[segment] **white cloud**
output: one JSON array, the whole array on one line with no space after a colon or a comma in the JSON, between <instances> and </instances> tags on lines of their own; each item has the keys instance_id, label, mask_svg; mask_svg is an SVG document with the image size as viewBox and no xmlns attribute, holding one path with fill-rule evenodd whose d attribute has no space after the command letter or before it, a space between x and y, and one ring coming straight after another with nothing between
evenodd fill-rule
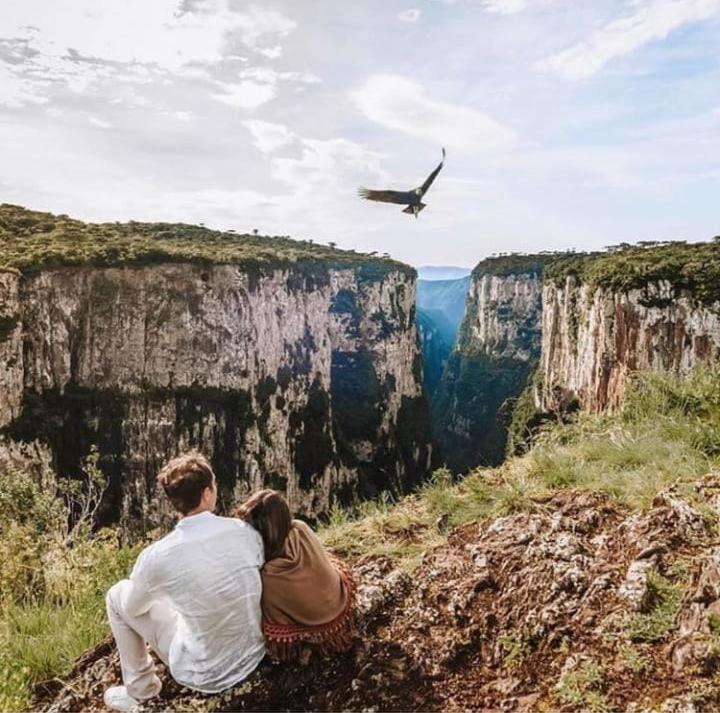
<instances>
[{"instance_id":1,"label":"white cloud","mask_svg":"<svg viewBox=\"0 0 720 713\"><path fill-rule=\"evenodd\" d=\"M10 66L0 63L0 106L4 106L8 108L18 108L28 104L42 104L48 101L42 87L37 86L34 82L12 71Z\"/></svg>"},{"instance_id":2,"label":"white cloud","mask_svg":"<svg viewBox=\"0 0 720 713\"><path fill-rule=\"evenodd\" d=\"M89 123L99 128L104 129L109 129L114 126L110 123L97 117L91 116L89 119Z\"/></svg>"},{"instance_id":3,"label":"white cloud","mask_svg":"<svg viewBox=\"0 0 720 713\"><path fill-rule=\"evenodd\" d=\"M302 84L316 84L322 82L318 77L310 73L290 72L281 72L264 67L249 67L238 72L239 82L216 82L216 86L222 87L223 93L212 93L211 98L237 108L248 109L254 109L271 100L277 96L279 82L294 82Z\"/></svg>"},{"instance_id":4,"label":"white cloud","mask_svg":"<svg viewBox=\"0 0 720 713\"><path fill-rule=\"evenodd\" d=\"M650 42L664 39L673 31L687 24L708 19L720 11L720 0L634 0L635 12L631 15L612 21L594 33L587 39L539 62L534 67L539 70L555 72L565 79L578 80L592 76L613 59L632 53Z\"/></svg>"},{"instance_id":5,"label":"white cloud","mask_svg":"<svg viewBox=\"0 0 720 713\"><path fill-rule=\"evenodd\" d=\"M246 109L254 109L271 100L277 95L275 84L260 83L250 80L243 80L236 84L222 83L217 83L223 88L223 93L214 93L210 96L216 100L237 108Z\"/></svg>"},{"instance_id":6,"label":"white cloud","mask_svg":"<svg viewBox=\"0 0 720 713\"><path fill-rule=\"evenodd\" d=\"M320 184L347 192L349 187L369 176L381 177L383 174L380 168L380 156L357 143L346 139L332 139L326 140L302 139L303 148L300 158L276 158L273 162L273 177L297 188Z\"/></svg>"},{"instance_id":7,"label":"white cloud","mask_svg":"<svg viewBox=\"0 0 720 713\"><path fill-rule=\"evenodd\" d=\"M272 152L295 141L295 134L284 125L258 120L247 120L242 122L245 127L250 131L253 137L253 143L261 152L266 153Z\"/></svg>"},{"instance_id":8,"label":"white cloud","mask_svg":"<svg viewBox=\"0 0 720 713\"><path fill-rule=\"evenodd\" d=\"M71 0L56 0L49 4L43 0L24 0L3 5L3 33L7 36L28 38L34 49L48 56L63 56L71 49L84 56L126 63L146 63L169 69L176 69L190 62L211 62L220 60L234 40L252 48L258 48L266 41L284 37L295 29L296 23L277 11L253 4L242 11L234 11L228 0L212 0L181 14L177 13L178 0L138 0L108 1L90 4Z\"/></svg>"},{"instance_id":9,"label":"white cloud","mask_svg":"<svg viewBox=\"0 0 720 713\"><path fill-rule=\"evenodd\" d=\"M280 58L283 54L283 47L279 45L277 46L259 50L260 54L269 59L276 59Z\"/></svg>"},{"instance_id":10,"label":"white cloud","mask_svg":"<svg viewBox=\"0 0 720 713\"><path fill-rule=\"evenodd\" d=\"M420 18L421 14L421 10L416 8L413 8L398 12L397 17L400 21L408 23L414 23Z\"/></svg>"},{"instance_id":11,"label":"white cloud","mask_svg":"<svg viewBox=\"0 0 720 713\"><path fill-rule=\"evenodd\" d=\"M281 72L265 67L251 67L241 70L238 74L239 78L256 80L259 82L271 84L276 84L281 81L294 81L307 84L315 84L323 82L318 76L308 72Z\"/></svg>"},{"instance_id":12,"label":"white cloud","mask_svg":"<svg viewBox=\"0 0 720 713\"><path fill-rule=\"evenodd\" d=\"M519 13L527 8L528 4L528 0L483 0L482 5L486 12L507 15Z\"/></svg>"},{"instance_id":13,"label":"white cloud","mask_svg":"<svg viewBox=\"0 0 720 713\"><path fill-rule=\"evenodd\" d=\"M177 120L187 123L190 122L195 118L193 112L185 110L177 110L171 113Z\"/></svg>"},{"instance_id":14,"label":"white cloud","mask_svg":"<svg viewBox=\"0 0 720 713\"><path fill-rule=\"evenodd\" d=\"M45 100L64 87L75 93L84 93L102 81L146 83L168 75L198 76L207 73L206 66L211 67L227 59L243 60L240 50L251 50L260 59L276 59L282 55L282 46L277 43L296 28L296 22L276 10L252 4L237 10L231 0L209 0L191 5L191 9L177 13L178 0L107 0L92 4L75 0L56 0L49 4L43 0L23 0L23 2L4 3L2 9L2 34L17 46L21 61L0 62L3 104L15 106Z\"/></svg>"},{"instance_id":15,"label":"white cloud","mask_svg":"<svg viewBox=\"0 0 720 713\"><path fill-rule=\"evenodd\" d=\"M297 23L275 9L251 5L245 13L231 13L243 43L252 48L259 49L262 42L269 38L281 38L286 36L296 29ZM273 47L268 51L273 52L278 50L282 51L280 47ZM222 8L223 3L219 3Z\"/></svg>"},{"instance_id":16,"label":"white cloud","mask_svg":"<svg viewBox=\"0 0 720 713\"><path fill-rule=\"evenodd\" d=\"M508 147L515 141L514 132L479 110L436 100L428 96L422 86L402 76L378 74L369 78L361 88L352 93L351 98L359 109L372 121L403 133L443 145L471 150L485 150Z\"/></svg>"}]
</instances>

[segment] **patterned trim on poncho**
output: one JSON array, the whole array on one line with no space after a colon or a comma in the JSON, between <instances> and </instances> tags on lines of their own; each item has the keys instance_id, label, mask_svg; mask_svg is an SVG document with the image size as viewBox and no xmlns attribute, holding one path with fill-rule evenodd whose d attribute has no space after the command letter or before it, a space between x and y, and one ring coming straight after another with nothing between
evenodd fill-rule
<instances>
[{"instance_id":1,"label":"patterned trim on poncho","mask_svg":"<svg viewBox=\"0 0 720 713\"><path fill-rule=\"evenodd\" d=\"M340 653L349 649L352 645L355 633L355 614L356 586L352 574L346 565L338 558L330 556L331 561L345 584L347 599L344 609L335 619L323 625L311 626L280 625L263 618L262 627L266 642L266 649L269 656L276 660L284 661L297 658L306 646L322 655Z\"/></svg>"}]
</instances>

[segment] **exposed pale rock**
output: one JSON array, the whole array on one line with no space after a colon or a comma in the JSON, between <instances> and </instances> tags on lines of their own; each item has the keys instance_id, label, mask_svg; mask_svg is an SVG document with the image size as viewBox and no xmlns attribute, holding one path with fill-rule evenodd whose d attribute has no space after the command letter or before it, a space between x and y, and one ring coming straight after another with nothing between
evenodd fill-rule
<instances>
[{"instance_id":1,"label":"exposed pale rock","mask_svg":"<svg viewBox=\"0 0 720 713\"><path fill-rule=\"evenodd\" d=\"M716 359L720 354L720 304L700 305L685 291L677 292L669 282L652 283L641 289L617 292L601 287L593 289L569 275L561 288L550 282L544 285L543 292L540 407L544 410L564 410L576 401L583 409L593 412L616 408L621 402L630 373L640 370L684 374L701 362Z\"/></svg>"},{"instance_id":2,"label":"exposed pale rock","mask_svg":"<svg viewBox=\"0 0 720 713\"><path fill-rule=\"evenodd\" d=\"M463 333L457 348L467 353L473 352L484 353L495 358L511 358L526 362L534 357L540 344L539 322L542 291L542 276L534 274L514 274L503 276L482 274L473 276L467 296L468 309L462 327Z\"/></svg>"},{"instance_id":3,"label":"exposed pale rock","mask_svg":"<svg viewBox=\"0 0 720 713\"><path fill-rule=\"evenodd\" d=\"M48 433L55 465L61 474L73 474L92 443L97 444L110 483L104 516L111 519L120 513L127 528L145 530L163 518L154 495L154 475L166 459L190 447L198 447L214 461L224 507L263 484L286 490L294 511L308 515L324 512L336 496L346 501L384 489L400 491L417 482L428 468L430 455L418 339L414 318L415 281L402 270L392 271L382 279L365 279L354 269L328 269L326 274L304 272L302 266L264 271L219 264L165 263L151 266L106 268L79 267L43 271L20 278L10 273L0 274L0 316L11 314L18 323L0 343L0 422L10 438L26 440Z\"/></svg>"},{"instance_id":4,"label":"exposed pale rock","mask_svg":"<svg viewBox=\"0 0 720 713\"><path fill-rule=\"evenodd\" d=\"M28 473L39 483L43 483L52 477L52 455L47 445L37 440L29 442L20 442L0 437L0 473L13 470Z\"/></svg>"},{"instance_id":5,"label":"exposed pale rock","mask_svg":"<svg viewBox=\"0 0 720 713\"><path fill-rule=\"evenodd\" d=\"M629 601L636 610L640 610L647 593L647 584L649 572L655 567L657 561L653 558L633 560L629 565L625 579L618 589L618 594L622 597Z\"/></svg>"},{"instance_id":6,"label":"exposed pale rock","mask_svg":"<svg viewBox=\"0 0 720 713\"><path fill-rule=\"evenodd\" d=\"M19 310L19 289L20 279L17 272L0 270L0 429L20 414L23 389L23 370L22 337Z\"/></svg>"}]
</instances>

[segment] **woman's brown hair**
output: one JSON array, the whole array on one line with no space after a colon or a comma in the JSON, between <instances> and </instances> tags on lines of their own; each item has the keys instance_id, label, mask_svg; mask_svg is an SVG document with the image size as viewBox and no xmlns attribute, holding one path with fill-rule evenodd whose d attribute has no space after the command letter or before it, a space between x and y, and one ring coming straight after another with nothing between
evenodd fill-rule
<instances>
[{"instance_id":1,"label":"woman's brown hair","mask_svg":"<svg viewBox=\"0 0 720 713\"><path fill-rule=\"evenodd\" d=\"M289 533L292 521L288 504L282 493L268 488L255 493L235 510L235 516L244 520L259 532L263 540L266 561L278 557L283 553L285 541Z\"/></svg>"}]
</instances>

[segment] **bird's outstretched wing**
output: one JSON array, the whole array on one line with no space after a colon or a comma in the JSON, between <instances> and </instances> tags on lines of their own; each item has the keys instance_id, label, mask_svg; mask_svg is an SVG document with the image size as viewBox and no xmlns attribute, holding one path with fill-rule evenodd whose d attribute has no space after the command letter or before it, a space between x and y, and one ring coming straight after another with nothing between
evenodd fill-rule
<instances>
[{"instance_id":1,"label":"bird's outstretched wing","mask_svg":"<svg viewBox=\"0 0 720 713\"><path fill-rule=\"evenodd\" d=\"M444 147L442 150L442 159L440 163L432 172L427 178L420 188L420 196L424 195L430 187L437 176L443 167L446 153Z\"/></svg>"},{"instance_id":2,"label":"bird's outstretched wing","mask_svg":"<svg viewBox=\"0 0 720 713\"><path fill-rule=\"evenodd\" d=\"M387 190L375 190L361 187L357 190L359 196L368 200L390 203L401 204L408 204L412 198L412 192Z\"/></svg>"}]
</instances>

